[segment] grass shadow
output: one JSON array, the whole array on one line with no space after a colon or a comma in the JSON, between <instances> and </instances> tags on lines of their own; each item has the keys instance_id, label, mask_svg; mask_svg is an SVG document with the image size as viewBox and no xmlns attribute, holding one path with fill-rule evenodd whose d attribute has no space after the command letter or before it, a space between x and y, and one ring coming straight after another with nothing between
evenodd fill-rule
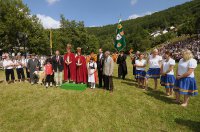
<instances>
[{"instance_id":1,"label":"grass shadow","mask_svg":"<svg viewBox=\"0 0 200 132\"><path fill-rule=\"evenodd\" d=\"M125 78L125 81L137 82L136 81L135 79Z\"/></svg>"},{"instance_id":2,"label":"grass shadow","mask_svg":"<svg viewBox=\"0 0 200 132\"><path fill-rule=\"evenodd\" d=\"M175 104L175 102L171 101L174 99L165 96L165 93L161 91L154 91L154 90L149 88L149 89L147 93L144 93L149 96L153 97L158 100L162 101L169 104Z\"/></svg>"},{"instance_id":3,"label":"grass shadow","mask_svg":"<svg viewBox=\"0 0 200 132\"><path fill-rule=\"evenodd\" d=\"M135 86L137 89L138 84L137 86L137 83L131 82L122 81L121 83L131 86Z\"/></svg>"},{"instance_id":4,"label":"grass shadow","mask_svg":"<svg viewBox=\"0 0 200 132\"><path fill-rule=\"evenodd\" d=\"M114 76L113 75L113 79L126 81L136 82L134 79L126 78L124 80L121 78Z\"/></svg>"},{"instance_id":5,"label":"grass shadow","mask_svg":"<svg viewBox=\"0 0 200 132\"><path fill-rule=\"evenodd\" d=\"M188 127L190 129L195 132L199 132L200 130L200 122L190 120L186 120L177 118L176 120L175 118L175 122L180 125Z\"/></svg>"}]
</instances>

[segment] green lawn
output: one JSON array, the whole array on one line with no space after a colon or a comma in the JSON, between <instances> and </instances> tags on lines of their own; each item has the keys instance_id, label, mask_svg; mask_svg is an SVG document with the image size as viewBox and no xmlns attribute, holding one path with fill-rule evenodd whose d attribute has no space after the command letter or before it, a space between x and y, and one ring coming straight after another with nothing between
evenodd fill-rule
<instances>
[{"instance_id":1,"label":"green lawn","mask_svg":"<svg viewBox=\"0 0 200 132\"><path fill-rule=\"evenodd\" d=\"M117 66L115 66L115 77L114 81L115 87L113 95L100 89L93 90L89 89L82 91L70 91L57 88L50 88L46 90L44 86L36 85L32 86L27 83L19 83L8 85L4 83L0 83L0 132L4 132L17 131L21 132L34 131L70 131L74 132L79 131L98 131L115 132L120 131L124 132L128 131L132 132L143 131L179 131L200 131L200 96L192 97L188 107L184 108L176 104L172 103L172 98L165 97L164 92L164 88L159 87L159 91L144 91L135 87L135 83L132 79L132 67L129 61L129 73L126 81L120 80L116 78L117 72ZM200 85L200 65L196 71L198 85ZM4 78L4 73L0 71L0 80ZM152 80L150 83L150 87L152 87Z\"/></svg>"}]
</instances>

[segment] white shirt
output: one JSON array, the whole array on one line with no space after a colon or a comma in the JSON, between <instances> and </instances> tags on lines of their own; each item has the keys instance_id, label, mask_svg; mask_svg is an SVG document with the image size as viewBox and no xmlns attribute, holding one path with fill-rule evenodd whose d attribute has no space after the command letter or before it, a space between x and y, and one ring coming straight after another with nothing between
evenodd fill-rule
<instances>
[{"instance_id":1,"label":"white shirt","mask_svg":"<svg viewBox=\"0 0 200 132\"><path fill-rule=\"evenodd\" d=\"M168 60L164 60L163 63L163 72L165 72L165 73L169 70L170 66L175 66L175 60L171 58L167 61ZM166 74L170 75L174 75L174 70L172 70L168 73Z\"/></svg>"},{"instance_id":2,"label":"white shirt","mask_svg":"<svg viewBox=\"0 0 200 132\"><path fill-rule=\"evenodd\" d=\"M103 55L103 54L102 52L99 56L99 59L101 59Z\"/></svg>"},{"instance_id":3,"label":"white shirt","mask_svg":"<svg viewBox=\"0 0 200 132\"><path fill-rule=\"evenodd\" d=\"M178 75L182 75L186 73L189 69L190 68L196 69L195 68L197 67L197 61L195 59L191 59L187 61L184 61L184 59L182 59L179 61L178 68ZM187 77L189 77L193 78L194 76L194 72L193 72Z\"/></svg>"},{"instance_id":4,"label":"white shirt","mask_svg":"<svg viewBox=\"0 0 200 132\"><path fill-rule=\"evenodd\" d=\"M25 59L25 66L27 66L29 59L27 59L29 58Z\"/></svg>"},{"instance_id":5,"label":"white shirt","mask_svg":"<svg viewBox=\"0 0 200 132\"><path fill-rule=\"evenodd\" d=\"M146 65L146 60L142 59L143 60L136 60L135 63L137 65L143 66ZM145 71L145 70L144 66L143 68L141 67L137 67L136 65L136 70L140 70Z\"/></svg>"},{"instance_id":6,"label":"white shirt","mask_svg":"<svg viewBox=\"0 0 200 132\"><path fill-rule=\"evenodd\" d=\"M45 60L44 59L40 59L40 67L44 67L42 66L45 64ZM57 59L57 58L56 57L56 59Z\"/></svg>"},{"instance_id":7,"label":"white shirt","mask_svg":"<svg viewBox=\"0 0 200 132\"><path fill-rule=\"evenodd\" d=\"M25 60L23 59L21 60L15 60L14 63L15 65L19 65L15 67L18 68L23 68L25 64Z\"/></svg>"},{"instance_id":8,"label":"white shirt","mask_svg":"<svg viewBox=\"0 0 200 132\"><path fill-rule=\"evenodd\" d=\"M160 68L160 62L162 61L162 57L158 55L155 57L152 56L154 55L150 55L149 58L149 68Z\"/></svg>"},{"instance_id":9,"label":"white shirt","mask_svg":"<svg viewBox=\"0 0 200 132\"><path fill-rule=\"evenodd\" d=\"M6 69L13 69L15 67L12 66L8 66L10 65L14 65L13 61L9 60L6 60L6 58L3 62L3 67Z\"/></svg>"}]
</instances>

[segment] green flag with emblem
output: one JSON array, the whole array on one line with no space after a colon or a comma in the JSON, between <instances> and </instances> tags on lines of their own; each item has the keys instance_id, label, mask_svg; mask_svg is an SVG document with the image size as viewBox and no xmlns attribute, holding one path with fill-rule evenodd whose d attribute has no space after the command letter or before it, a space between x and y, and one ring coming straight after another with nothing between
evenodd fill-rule
<instances>
[{"instance_id":1,"label":"green flag with emblem","mask_svg":"<svg viewBox=\"0 0 200 132\"><path fill-rule=\"evenodd\" d=\"M115 45L114 45L118 52L119 51L120 52L122 50L126 47L125 35L124 34L123 27L121 23L121 20L119 20L119 22L117 26L117 33L116 31L117 34L115 40Z\"/></svg>"}]
</instances>

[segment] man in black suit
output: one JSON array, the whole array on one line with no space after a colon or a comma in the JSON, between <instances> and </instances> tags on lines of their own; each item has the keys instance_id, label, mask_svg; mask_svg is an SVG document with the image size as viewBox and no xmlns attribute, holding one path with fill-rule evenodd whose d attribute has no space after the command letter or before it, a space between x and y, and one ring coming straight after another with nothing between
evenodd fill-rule
<instances>
[{"instance_id":1,"label":"man in black suit","mask_svg":"<svg viewBox=\"0 0 200 132\"><path fill-rule=\"evenodd\" d=\"M64 62L63 58L64 57L60 56L60 53L57 49L55 53L57 55L53 56L52 60L52 64L54 73L54 77L56 82L56 86L58 86L62 85L63 77Z\"/></svg>"},{"instance_id":2,"label":"man in black suit","mask_svg":"<svg viewBox=\"0 0 200 132\"><path fill-rule=\"evenodd\" d=\"M104 58L103 52L101 48L99 50L99 54L97 56L97 66L98 72L99 84L99 88L103 87L102 86L103 78L103 72Z\"/></svg>"},{"instance_id":3,"label":"man in black suit","mask_svg":"<svg viewBox=\"0 0 200 132\"><path fill-rule=\"evenodd\" d=\"M127 58L125 54L124 55L124 51L121 51L119 56L118 57L117 61L118 67L118 76L120 79L122 75L122 79L125 80L125 76L127 75L127 69L126 58Z\"/></svg>"}]
</instances>

